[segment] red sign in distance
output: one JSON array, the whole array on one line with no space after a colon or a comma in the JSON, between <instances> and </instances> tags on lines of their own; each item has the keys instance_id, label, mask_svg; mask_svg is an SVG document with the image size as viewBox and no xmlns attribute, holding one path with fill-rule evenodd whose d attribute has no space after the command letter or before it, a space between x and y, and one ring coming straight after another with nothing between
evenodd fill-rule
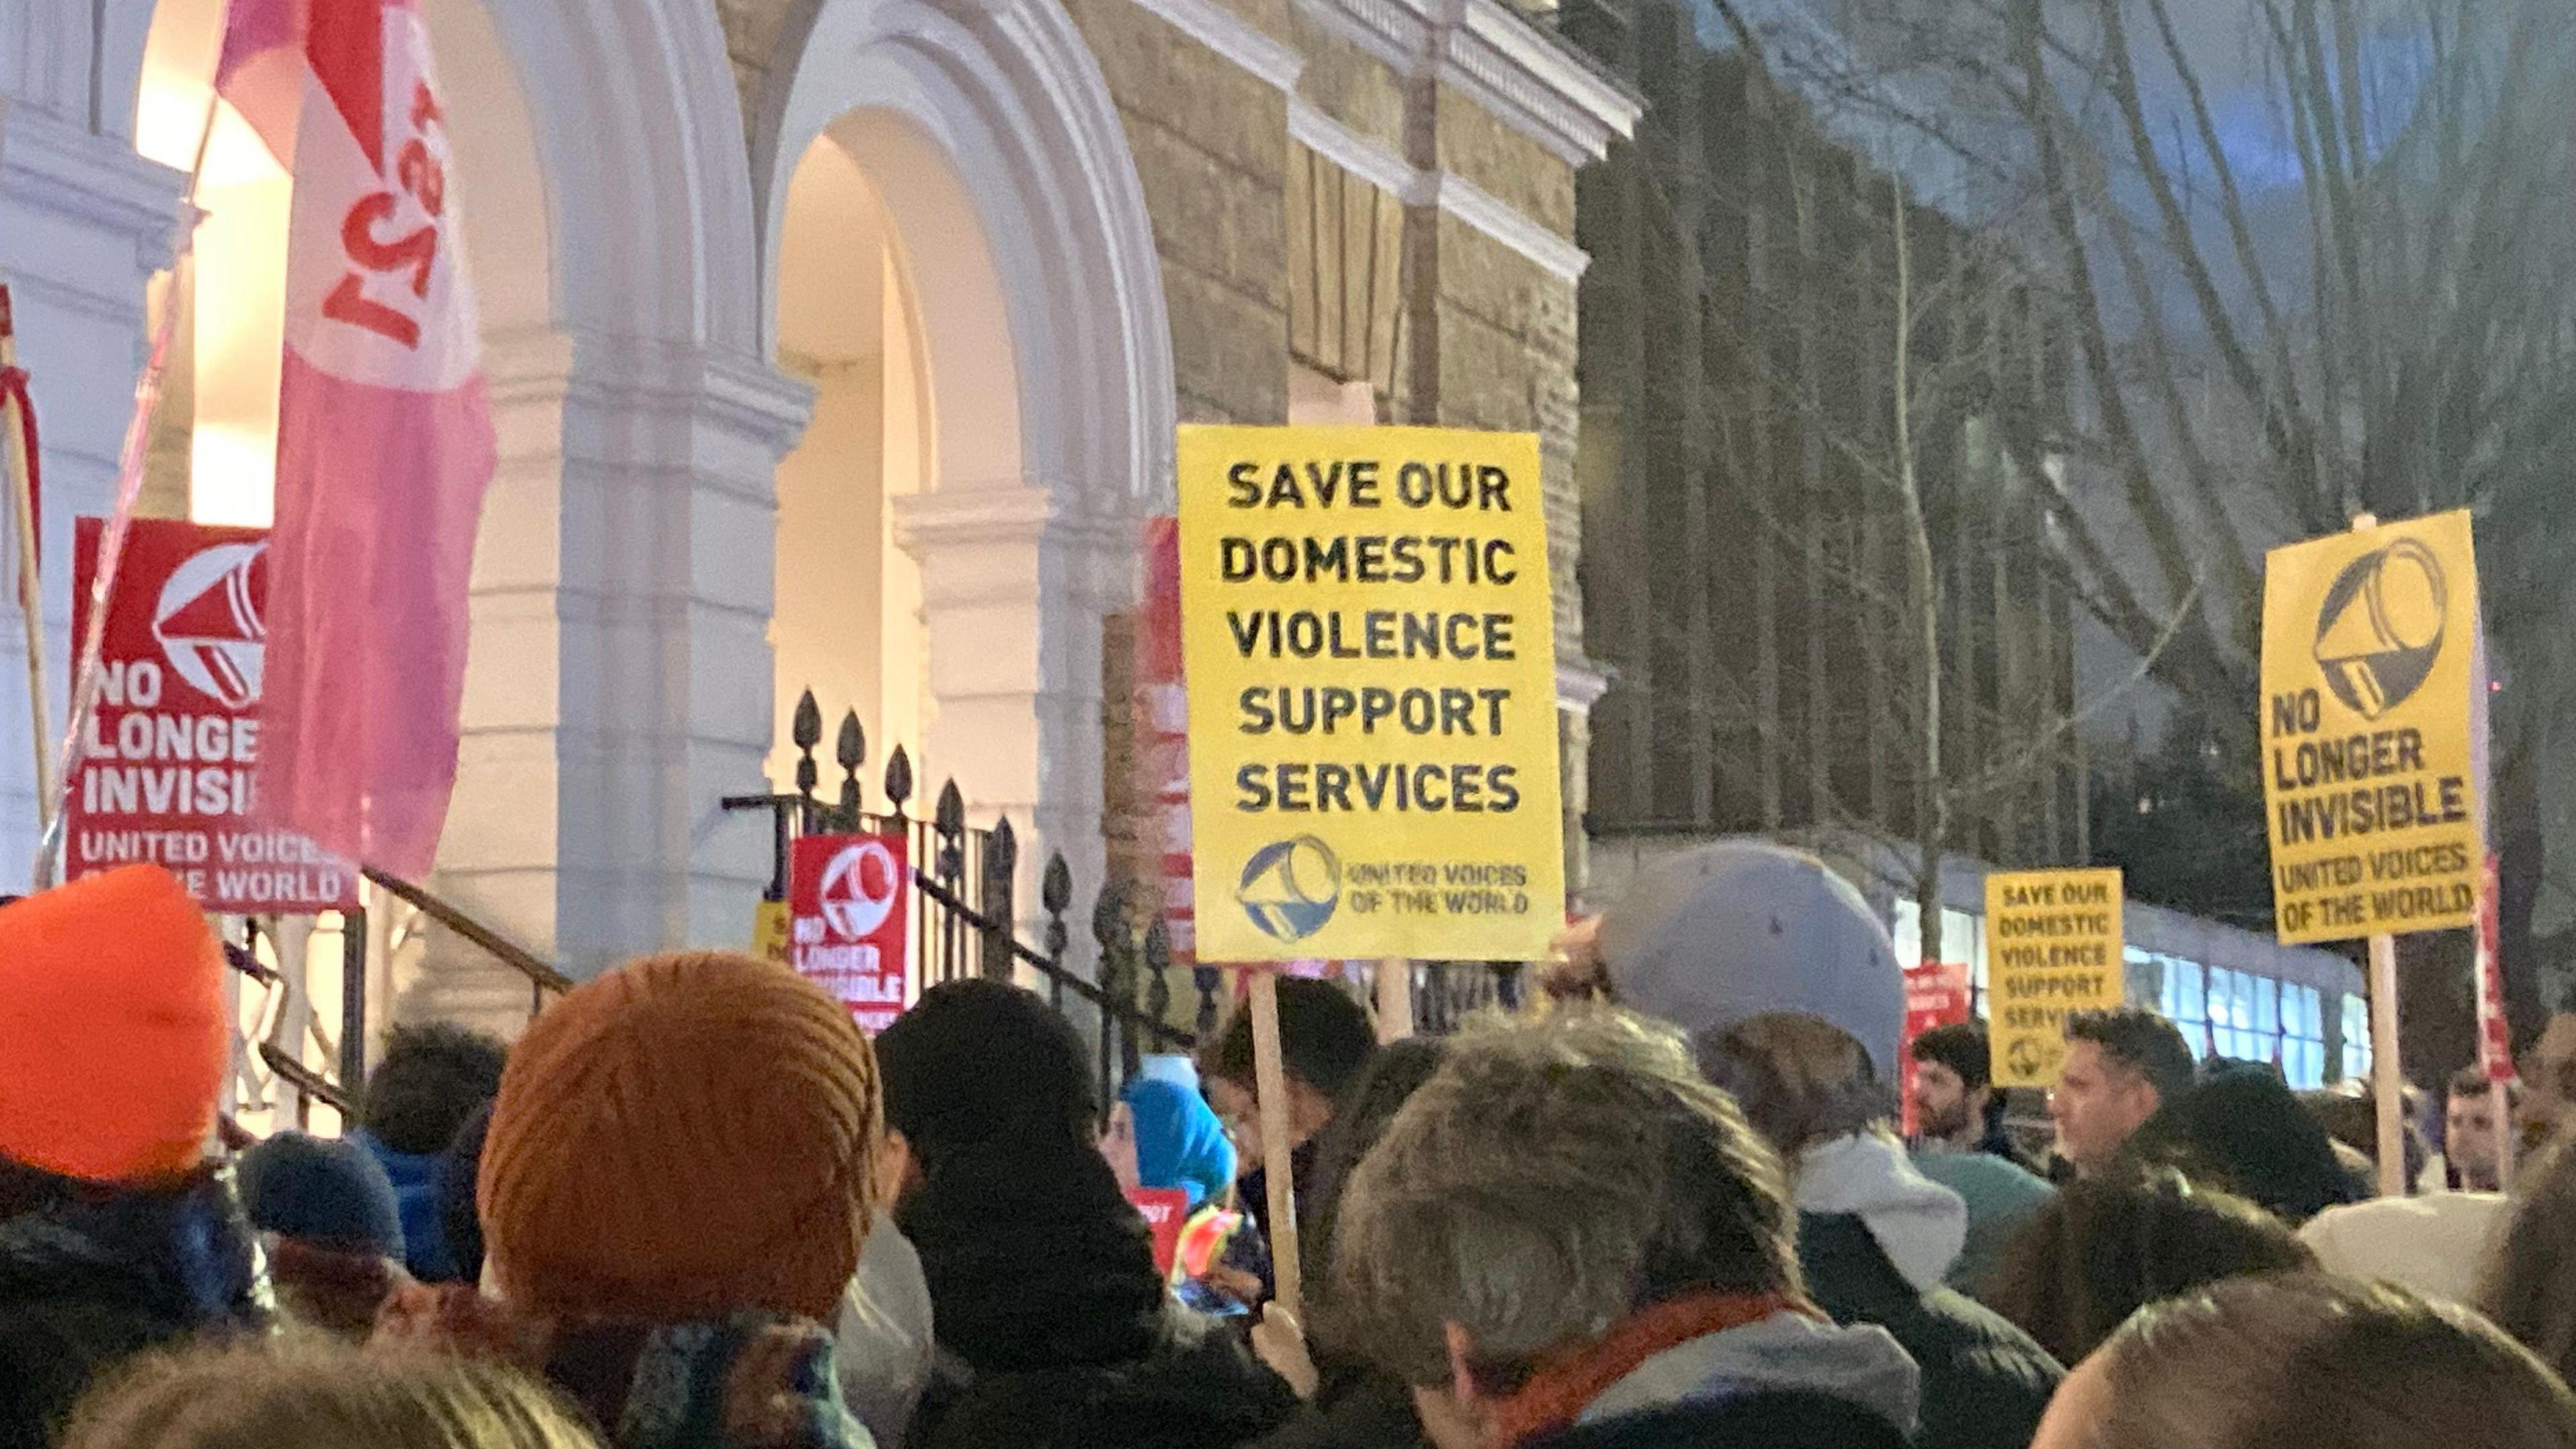
<instances>
[{"instance_id":1,"label":"red sign in distance","mask_svg":"<svg viewBox=\"0 0 2576 1449\"><path fill-rule=\"evenodd\" d=\"M306 914L357 907L358 872L299 833L255 825L251 818L266 635L266 531L139 518L131 526L103 630L99 704L79 743L67 810L67 878L73 879L139 861L168 867L207 911L246 914ZM77 519L73 588L75 641L86 639L103 519Z\"/></svg>"},{"instance_id":2,"label":"red sign in distance","mask_svg":"<svg viewBox=\"0 0 2576 1449\"><path fill-rule=\"evenodd\" d=\"M791 857L791 966L846 1005L861 1028L873 1035L888 1026L906 1008L909 872L907 840L901 835L808 835L795 841Z\"/></svg>"},{"instance_id":3,"label":"red sign in distance","mask_svg":"<svg viewBox=\"0 0 2576 1449\"><path fill-rule=\"evenodd\" d=\"M1918 1111L1915 1098L1917 1067L1911 1049L1916 1038L1938 1027L1963 1023L1970 1018L1969 970L1964 963L1935 963L1906 969L1907 1014L1900 1052L1900 1080L1902 1131L1909 1139L1919 1132Z\"/></svg>"}]
</instances>

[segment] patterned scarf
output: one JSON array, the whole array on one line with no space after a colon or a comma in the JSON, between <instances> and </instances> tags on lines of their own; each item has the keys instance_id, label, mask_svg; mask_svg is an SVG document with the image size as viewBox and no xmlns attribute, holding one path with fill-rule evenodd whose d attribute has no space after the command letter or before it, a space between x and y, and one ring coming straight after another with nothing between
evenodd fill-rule
<instances>
[{"instance_id":1,"label":"patterned scarf","mask_svg":"<svg viewBox=\"0 0 2576 1449\"><path fill-rule=\"evenodd\" d=\"M811 1321L748 1311L720 1320L666 1326L606 1321L550 1326L515 1318L506 1306L460 1287L412 1288L399 1294L377 1331L378 1344L423 1345L509 1360L535 1369L612 1431L612 1449L874 1449L874 1440L842 1403L829 1331Z\"/></svg>"}]
</instances>

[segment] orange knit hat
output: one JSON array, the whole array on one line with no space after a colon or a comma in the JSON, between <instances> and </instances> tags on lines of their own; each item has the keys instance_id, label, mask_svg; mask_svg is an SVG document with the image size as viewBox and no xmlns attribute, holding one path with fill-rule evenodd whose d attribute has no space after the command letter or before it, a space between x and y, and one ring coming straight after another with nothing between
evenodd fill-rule
<instances>
[{"instance_id":1,"label":"orange knit hat","mask_svg":"<svg viewBox=\"0 0 2576 1449\"><path fill-rule=\"evenodd\" d=\"M545 1010L512 1052L488 1130L477 1186L488 1256L500 1289L518 1307L540 1313L678 1323L755 1308L828 1320L852 1276L871 1213L881 1097L872 1049L844 1006L785 968L734 954L703 952L648 957L587 983Z\"/></svg>"},{"instance_id":2,"label":"orange knit hat","mask_svg":"<svg viewBox=\"0 0 2576 1449\"><path fill-rule=\"evenodd\" d=\"M231 1052L218 943L193 899L171 874L157 866L136 865L89 877L0 908L0 1158L95 1184L139 1182L189 1171L199 1163L212 1128Z\"/></svg>"}]
</instances>

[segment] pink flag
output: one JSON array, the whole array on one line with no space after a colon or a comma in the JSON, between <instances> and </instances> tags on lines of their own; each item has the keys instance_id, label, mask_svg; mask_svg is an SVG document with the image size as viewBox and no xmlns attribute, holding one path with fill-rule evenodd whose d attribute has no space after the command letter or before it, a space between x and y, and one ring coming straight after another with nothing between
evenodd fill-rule
<instances>
[{"instance_id":1,"label":"pink flag","mask_svg":"<svg viewBox=\"0 0 2576 1449\"><path fill-rule=\"evenodd\" d=\"M453 150L415 0L231 0L217 86L294 175L260 757L258 814L350 858L412 878L429 870L455 780L470 565L481 498L497 461L475 315L448 178Z\"/></svg>"}]
</instances>

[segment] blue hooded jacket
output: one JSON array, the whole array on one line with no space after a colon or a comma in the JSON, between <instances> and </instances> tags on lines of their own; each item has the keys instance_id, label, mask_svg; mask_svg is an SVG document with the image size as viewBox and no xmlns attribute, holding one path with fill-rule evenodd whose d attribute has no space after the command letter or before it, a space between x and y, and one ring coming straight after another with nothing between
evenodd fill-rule
<instances>
[{"instance_id":1,"label":"blue hooded jacket","mask_svg":"<svg viewBox=\"0 0 2576 1449\"><path fill-rule=\"evenodd\" d=\"M349 1136L370 1151L393 1184L405 1246L405 1264L412 1276L425 1283L454 1283L463 1279L447 1244L442 1215L441 1156L396 1152L361 1128Z\"/></svg>"},{"instance_id":2,"label":"blue hooded jacket","mask_svg":"<svg viewBox=\"0 0 2576 1449\"><path fill-rule=\"evenodd\" d=\"M1146 1187L1184 1190L1191 1210L1222 1196L1234 1182L1236 1154L1218 1117L1196 1090L1164 1079L1141 1077L1129 1081L1120 1094L1134 1118L1139 1180Z\"/></svg>"}]
</instances>

